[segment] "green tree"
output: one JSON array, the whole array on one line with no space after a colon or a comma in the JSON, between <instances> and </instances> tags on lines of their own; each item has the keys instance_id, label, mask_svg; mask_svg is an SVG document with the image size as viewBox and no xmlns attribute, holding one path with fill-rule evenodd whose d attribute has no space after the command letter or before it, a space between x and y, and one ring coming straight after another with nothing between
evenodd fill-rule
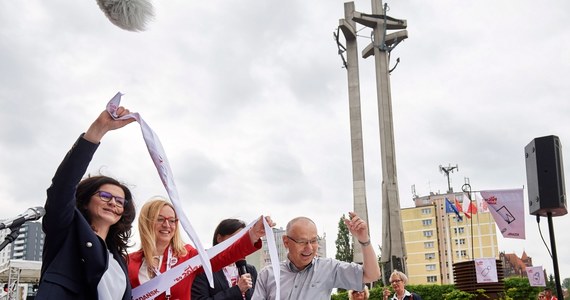
<instances>
[{"instance_id":1,"label":"green tree","mask_svg":"<svg viewBox=\"0 0 570 300\"><path fill-rule=\"evenodd\" d=\"M566 278L564 279L563 279L562 283L562 287L568 290L570 290L570 278Z\"/></svg>"},{"instance_id":2,"label":"green tree","mask_svg":"<svg viewBox=\"0 0 570 300\"><path fill-rule=\"evenodd\" d=\"M544 288L540 287L531 287L529 283L528 278L520 277L512 277L504 279L505 287L505 292L506 296L512 299L521 300L530 300L537 299L537 294Z\"/></svg>"},{"instance_id":3,"label":"green tree","mask_svg":"<svg viewBox=\"0 0 570 300\"><path fill-rule=\"evenodd\" d=\"M338 231L337 238L335 242L336 246L336 253L335 258L340 261L351 262L353 261L353 246L351 242L352 238L347 226L344 222L346 216L343 214L339 221L338 226ZM338 292L343 292L346 290L338 288Z\"/></svg>"},{"instance_id":4,"label":"green tree","mask_svg":"<svg viewBox=\"0 0 570 300\"><path fill-rule=\"evenodd\" d=\"M335 258L341 261L352 262L353 258L353 249L351 241L351 235L346 224L344 223L345 215L343 214L339 221L338 226L338 231L337 238L335 242L336 246L336 253Z\"/></svg>"},{"instance_id":5,"label":"green tree","mask_svg":"<svg viewBox=\"0 0 570 300\"><path fill-rule=\"evenodd\" d=\"M553 274L550 274L546 283L546 287L550 288L552 291L555 296L557 292L555 279Z\"/></svg>"}]
</instances>

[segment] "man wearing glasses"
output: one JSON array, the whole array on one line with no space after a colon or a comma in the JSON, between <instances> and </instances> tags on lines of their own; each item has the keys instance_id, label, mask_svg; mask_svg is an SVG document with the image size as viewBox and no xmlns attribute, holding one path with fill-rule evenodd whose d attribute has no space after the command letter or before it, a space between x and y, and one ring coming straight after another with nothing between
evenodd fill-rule
<instances>
[{"instance_id":1,"label":"man wearing glasses","mask_svg":"<svg viewBox=\"0 0 570 300\"><path fill-rule=\"evenodd\" d=\"M378 280L380 276L380 270L375 253L370 241L367 224L354 213L350 211L349 215L350 219L344 221L352 235L357 238L362 246L363 264L350 263L328 258L316 257L319 238L317 234L317 226L312 220L306 217L298 217L292 220L287 224L286 233L283 237L283 242L288 251L287 260L280 263L280 300L312 299L310 300L329 299L333 288L339 288L357 290L364 290L364 284ZM276 287L272 266L267 266L259 273L254 294L252 300L268 300L276 298Z\"/></svg>"}]
</instances>

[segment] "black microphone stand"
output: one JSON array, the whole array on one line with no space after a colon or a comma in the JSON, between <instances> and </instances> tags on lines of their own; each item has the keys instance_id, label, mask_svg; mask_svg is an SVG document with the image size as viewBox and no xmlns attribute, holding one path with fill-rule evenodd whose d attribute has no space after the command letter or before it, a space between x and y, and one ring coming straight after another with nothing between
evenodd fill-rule
<instances>
[{"instance_id":1,"label":"black microphone stand","mask_svg":"<svg viewBox=\"0 0 570 300\"><path fill-rule=\"evenodd\" d=\"M20 228L21 228L22 224L20 224L20 225L12 227L10 227L11 231L9 235L6 236L4 241L0 245L0 251L2 251L6 246L12 242L18 237Z\"/></svg>"}]
</instances>

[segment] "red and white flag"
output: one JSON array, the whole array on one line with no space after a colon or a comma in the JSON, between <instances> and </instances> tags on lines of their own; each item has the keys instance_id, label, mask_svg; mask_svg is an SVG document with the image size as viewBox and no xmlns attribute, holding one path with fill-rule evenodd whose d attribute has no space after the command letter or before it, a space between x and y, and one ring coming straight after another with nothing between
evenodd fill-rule
<instances>
[{"instance_id":1,"label":"red and white flag","mask_svg":"<svg viewBox=\"0 0 570 300\"><path fill-rule=\"evenodd\" d=\"M463 209L464 213L465 211L466 216L470 217L474 214L476 214L478 210L475 204L477 200L471 201L467 194L464 193L463 196L463 204L462 202Z\"/></svg>"},{"instance_id":2,"label":"red and white flag","mask_svg":"<svg viewBox=\"0 0 570 300\"><path fill-rule=\"evenodd\" d=\"M484 200L480 192L476 192L475 194L475 198L477 203L478 211L482 213L487 213L489 212L489 208L487 202L485 201Z\"/></svg>"}]
</instances>

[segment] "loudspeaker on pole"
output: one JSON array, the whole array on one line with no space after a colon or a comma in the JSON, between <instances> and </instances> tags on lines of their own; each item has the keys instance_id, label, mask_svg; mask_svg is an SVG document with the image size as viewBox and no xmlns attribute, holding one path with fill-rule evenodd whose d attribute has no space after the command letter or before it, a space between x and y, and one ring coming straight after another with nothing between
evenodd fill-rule
<instances>
[{"instance_id":1,"label":"loudspeaker on pole","mask_svg":"<svg viewBox=\"0 0 570 300\"><path fill-rule=\"evenodd\" d=\"M561 216L567 214L567 204L566 200L564 174L562 156L562 147L559 138L553 135L533 139L525 148L525 158L528 190L529 212L532 215L546 216L550 212L554 216Z\"/></svg>"}]
</instances>

